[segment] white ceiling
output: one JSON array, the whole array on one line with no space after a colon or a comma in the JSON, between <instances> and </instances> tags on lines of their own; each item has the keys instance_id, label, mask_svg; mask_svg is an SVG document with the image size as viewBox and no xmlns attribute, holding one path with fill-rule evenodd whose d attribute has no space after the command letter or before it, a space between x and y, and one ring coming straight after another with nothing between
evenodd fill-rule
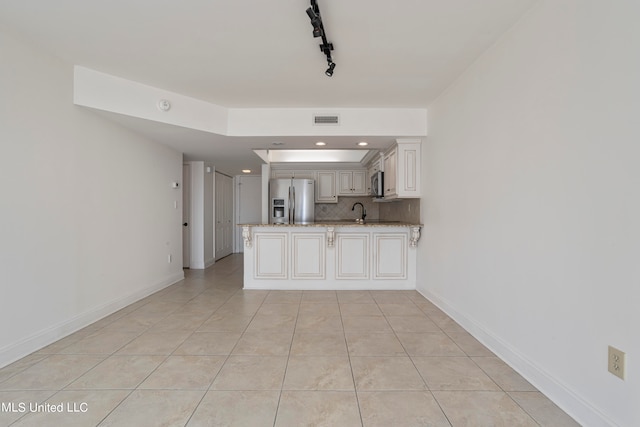
<instances>
[{"instance_id":1,"label":"white ceiling","mask_svg":"<svg viewBox=\"0 0 640 427\"><path fill-rule=\"evenodd\" d=\"M337 64L333 78L325 77L326 59L318 47L321 40L312 38L310 22L305 12L310 2L306 0L281 0L269 2L262 0L113 0L97 2L82 0L3 0L0 4L0 23L11 31L71 63L228 107L321 107L425 108L534 4L537 0L318 0L327 36L334 45L333 60ZM184 152L189 159L211 160L227 166L227 172L235 174L240 167L254 168L261 163L250 149L269 147L275 138L247 138L227 137L106 113L109 117L141 133L151 136ZM353 144L367 136L322 138L333 143L326 148L353 148ZM286 143L285 148L308 148L317 138L276 138ZM395 137L368 139L372 146L390 144Z\"/></svg>"}]
</instances>

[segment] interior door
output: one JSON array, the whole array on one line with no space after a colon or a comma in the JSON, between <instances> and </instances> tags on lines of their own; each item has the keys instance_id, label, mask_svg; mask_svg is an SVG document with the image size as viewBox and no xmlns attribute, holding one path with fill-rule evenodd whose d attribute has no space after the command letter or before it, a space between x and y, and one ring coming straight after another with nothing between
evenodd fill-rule
<instances>
[{"instance_id":1,"label":"interior door","mask_svg":"<svg viewBox=\"0 0 640 427\"><path fill-rule=\"evenodd\" d=\"M224 185L224 209L223 216L224 220L223 243L223 250L224 256L231 254L233 251L233 178L225 176Z\"/></svg>"},{"instance_id":2,"label":"interior door","mask_svg":"<svg viewBox=\"0 0 640 427\"><path fill-rule=\"evenodd\" d=\"M189 224L190 218L191 192L190 194L191 186L191 173L189 164L183 164L183 176L182 193L183 197L182 204L182 236L183 258L183 268L190 268L190 248L191 244L190 239L190 228Z\"/></svg>"},{"instance_id":3,"label":"interior door","mask_svg":"<svg viewBox=\"0 0 640 427\"><path fill-rule=\"evenodd\" d=\"M233 227L233 189L232 178L220 173L216 173L215 180L215 259L217 260L232 253Z\"/></svg>"}]
</instances>

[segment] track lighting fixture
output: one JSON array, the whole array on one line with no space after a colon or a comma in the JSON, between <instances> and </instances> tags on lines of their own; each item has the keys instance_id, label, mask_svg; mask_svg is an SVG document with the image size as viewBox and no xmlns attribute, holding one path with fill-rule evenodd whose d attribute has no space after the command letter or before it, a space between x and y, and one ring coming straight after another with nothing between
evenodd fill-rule
<instances>
[{"instance_id":1,"label":"track lighting fixture","mask_svg":"<svg viewBox=\"0 0 640 427\"><path fill-rule=\"evenodd\" d=\"M319 16L313 10L313 8L309 7L306 11L306 12L310 19L313 27L313 37L315 38L323 36L322 22Z\"/></svg>"},{"instance_id":2,"label":"track lighting fixture","mask_svg":"<svg viewBox=\"0 0 640 427\"><path fill-rule=\"evenodd\" d=\"M319 8L317 4L317 0L310 0L311 6L306 11L307 14L311 22L313 29L313 38L321 37L323 42L320 46L319 44L320 50L325 54L329 68L324 72L328 77L332 77L336 64L332 61L331 52L333 49L333 44L328 42L320 14Z\"/></svg>"},{"instance_id":3,"label":"track lighting fixture","mask_svg":"<svg viewBox=\"0 0 640 427\"><path fill-rule=\"evenodd\" d=\"M331 62L329 62L329 67L325 72L326 75L330 77L332 76L334 71L335 65L335 63Z\"/></svg>"}]
</instances>

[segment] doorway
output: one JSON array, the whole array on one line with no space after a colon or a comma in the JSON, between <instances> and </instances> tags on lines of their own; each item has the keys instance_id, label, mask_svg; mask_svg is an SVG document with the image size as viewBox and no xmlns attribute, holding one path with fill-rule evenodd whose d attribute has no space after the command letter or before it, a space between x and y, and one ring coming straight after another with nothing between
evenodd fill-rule
<instances>
[{"instance_id":1,"label":"doorway","mask_svg":"<svg viewBox=\"0 0 640 427\"><path fill-rule=\"evenodd\" d=\"M191 170L189 164L183 164L182 191L183 191L182 204L182 228L183 268L190 268L191 233L190 229L191 195Z\"/></svg>"}]
</instances>

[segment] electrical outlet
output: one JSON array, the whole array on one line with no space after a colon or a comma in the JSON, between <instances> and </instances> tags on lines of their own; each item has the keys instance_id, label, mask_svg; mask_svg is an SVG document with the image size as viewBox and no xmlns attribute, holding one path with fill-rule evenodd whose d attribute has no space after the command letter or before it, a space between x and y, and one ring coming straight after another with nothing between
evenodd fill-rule
<instances>
[{"instance_id":1,"label":"electrical outlet","mask_svg":"<svg viewBox=\"0 0 640 427\"><path fill-rule=\"evenodd\" d=\"M625 353L609 345L608 350L608 371L614 375L624 380L625 366Z\"/></svg>"},{"instance_id":2,"label":"electrical outlet","mask_svg":"<svg viewBox=\"0 0 640 427\"><path fill-rule=\"evenodd\" d=\"M172 257L170 253L167 257L168 263L171 263L172 261Z\"/></svg>"}]
</instances>

